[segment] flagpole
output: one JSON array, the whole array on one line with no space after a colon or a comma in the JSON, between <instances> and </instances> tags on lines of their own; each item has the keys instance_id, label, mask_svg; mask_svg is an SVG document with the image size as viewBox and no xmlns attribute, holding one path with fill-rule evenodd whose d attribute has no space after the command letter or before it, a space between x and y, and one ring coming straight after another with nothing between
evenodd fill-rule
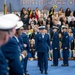
<instances>
[{"instance_id":1,"label":"flagpole","mask_svg":"<svg viewBox=\"0 0 75 75\"><path fill-rule=\"evenodd\" d=\"M6 4L7 0L4 0L4 14L8 13L7 12L7 5Z\"/></svg>"}]
</instances>

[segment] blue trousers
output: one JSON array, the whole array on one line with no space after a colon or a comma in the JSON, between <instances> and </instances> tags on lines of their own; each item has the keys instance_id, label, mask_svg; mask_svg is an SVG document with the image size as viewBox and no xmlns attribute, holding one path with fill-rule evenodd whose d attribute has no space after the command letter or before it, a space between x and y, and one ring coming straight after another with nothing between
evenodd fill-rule
<instances>
[{"instance_id":1,"label":"blue trousers","mask_svg":"<svg viewBox=\"0 0 75 75\"><path fill-rule=\"evenodd\" d=\"M63 50L63 64L68 64L68 62L69 50Z\"/></svg>"},{"instance_id":2,"label":"blue trousers","mask_svg":"<svg viewBox=\"0 0 75 75\"><path fill-rule=\"evenodd\" d=\"M47 71L48 69L48 52L39 52L39 56L40 60L39 59L40 64L40 68L42 72L44 70Z\"/></svg>"},{"instance_id":3,"label":"blue trousers","mask_svg":"<svg viewBox=\"0 0 75 75\"><path fill-rule=\"evenodd\" d=\"M28 56L24 59L24 67L23 65L24 69L24 73L26 73L27 68Z\"/></svg>"},{"instance_id":4,"label":"blue trousers","mask_svg":"<svg viewBox=\"0 0 75 75\"><path fill-rule=\"evenodd\" d=\"M57 49L56 51L54 48L53 53L53 63L54 65L58 65L58 56L59 50Z\"/></svg>"}]
</instances>

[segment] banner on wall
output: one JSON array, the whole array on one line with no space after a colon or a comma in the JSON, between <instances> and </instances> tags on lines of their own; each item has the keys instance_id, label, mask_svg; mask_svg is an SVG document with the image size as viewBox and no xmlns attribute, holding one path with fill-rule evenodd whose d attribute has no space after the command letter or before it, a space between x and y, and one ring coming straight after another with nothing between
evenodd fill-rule
<instances>
[{"instance_id":1,"label":"banner on wall","mask_svg":"<svg viewBox=\"0 0 75 75\"><path fill-rule=\"evenodd\" d=\"M75 0L7 0L6 4L9 12L10 10L10 4L11 2L11 7L12 11L21 11L21 10L24 6L26 8L30 7L32 10L36 8L37 6L39 9L43 9L44 5L45 7L46 5L49 10L51 8L49 7L56 6L55 12L56 11L57 11L61 8L59 7L63 7L64 10L67 10L65 9L69 7L72 11L75 10ZM0 0L0 11L3 11L4 0Z\"/></svg>"}]
</instances>

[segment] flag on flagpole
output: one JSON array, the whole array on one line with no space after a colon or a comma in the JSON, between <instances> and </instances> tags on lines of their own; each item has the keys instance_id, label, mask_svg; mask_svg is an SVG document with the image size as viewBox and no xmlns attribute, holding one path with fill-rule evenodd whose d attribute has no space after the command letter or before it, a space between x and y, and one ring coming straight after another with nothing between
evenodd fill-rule
<instances>
[{"instance_id":1,"label":"flag on flagpole","mask_svg":"<svg viewBox=\"0 0 75 75\"><path fill-rule=\"evenodd\" d=\"M6 1L8 0L4 0L4 14L7 14L8 13L7 8Z\"/></svg>"}]
</instances>

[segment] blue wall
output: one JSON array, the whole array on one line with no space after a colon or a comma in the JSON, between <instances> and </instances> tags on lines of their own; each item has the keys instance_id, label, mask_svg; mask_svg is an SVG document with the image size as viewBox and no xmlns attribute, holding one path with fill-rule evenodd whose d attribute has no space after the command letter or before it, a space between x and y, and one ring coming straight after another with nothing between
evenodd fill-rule
<instances>
[{"instance_id":1,"label":"blue wall","mask_svg":"<svg viewBox=\"0 0 75 75\"><path fill-rule=\"evenodd\" d=\"M64 11L68 6L72 11L75 10L75 0L7 0L6 5L7 3L8 9L9 12L10 10L10 2L11 4L12 11L20 11L22 8L23 7L27 8L30 7L33 9L35 9L37 6L39 9L43 9L44 6L47 6L48 9L51 9L49 8L55 5L58 7L54 10L57 11L58 11L60 7L63 7ZM0 0L0 11L3 11L4 0Z\"/></svg>"}]
</instances>

